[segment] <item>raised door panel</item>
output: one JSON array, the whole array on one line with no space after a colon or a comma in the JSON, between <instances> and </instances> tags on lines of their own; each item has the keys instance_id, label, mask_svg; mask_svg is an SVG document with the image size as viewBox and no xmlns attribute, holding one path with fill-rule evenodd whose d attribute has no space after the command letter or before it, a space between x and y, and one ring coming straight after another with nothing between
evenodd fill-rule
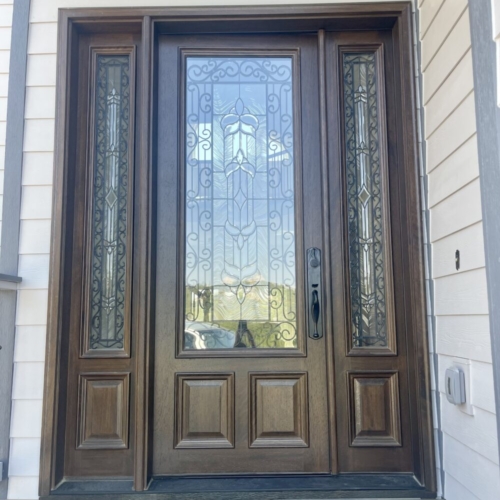
<instances>
[{"instance_id":1,"label":"raised door panel","mask_svg":"<svg viewBox=\"0 0 500 500\"><path fill-rule=\"evenodd\" d=\"M128 448L128 437L129 431L128 427L129 415L129 373L85 373L80 375L79 394L80 410L78 418L77 448L82 449L121 449Z\"/></svg>"},{"instance_id":2,"label":"raised door panel","mask_svg":"<svg viewBox=\"0 0 500 500\"><path fill-rule=\"evenodd\" d=\"M379 447L401 446L400 404L399 403L398 376L397 372L388 372L384 373L376 372L359 373L351 371L348 375L349 393L350 446Z\"/></svg>"},{"instance_id":3,"label":"raised door panel","mask_svg":"<svg viewBox=\"0 0 500 500\"><path fill-rule=\"evenodd\" d=\"M234 448L234 374L177 374L177 391L176 406L177 410L176 433L176 448Z\"/></svg>"},{"instance_id":4,"label":"raised door panel","mask_svg":"<svg viewBox=\"0 0 500 500\"><path fill-rule=\"evenodd\" d=\"M250 447L308 447L308 420L307 373L272 373L268 374L254 373L250 375Z\"/></svg>"}]
</instances>

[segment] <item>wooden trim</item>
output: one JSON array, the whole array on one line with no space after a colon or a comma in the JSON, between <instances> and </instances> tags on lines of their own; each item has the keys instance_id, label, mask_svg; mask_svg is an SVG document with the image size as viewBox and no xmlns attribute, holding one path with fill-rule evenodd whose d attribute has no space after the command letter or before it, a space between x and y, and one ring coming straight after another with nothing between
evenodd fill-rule
<instances>
[{"instance_id":1,"label":"wooden trim","mask_svg":"<svg viewBox=\"0 0 500 500\"><path fill-rule=\"evenodd\" d=\"M44 393L40 469L40 496L48 495L53 487L62 480L61 470L57 462L64 458L63 446L58 446L61 440L59 429L61 422L59 401L61 397L62 377L60 367L61 363L62 317L61 298L64 292L63 272L66 265L64 242L68 234L67 219L69 215L66 209L66 199L69 156L70 103L72 95L71 84L76 79L71 74L71 68L74 63L76 33L69 19L60 12L58 28L58 54L56 96L56 128L55 133L53 198L49 286L47 340L46 344Z\"/></svg>"},{"instance_id":2,"label":"wooden trim","mask_svg":"<svg viewBox=\"0 0 500 500\"><path fill-rule=\"evenodd\" d=\"M412 403L413 425L415 476L426 490L419 490L419 496L434 496L436 489L428 357L426 332L420 211L417 173L416 123L411 21L411 4L407 2L388 3L282 6L159 8L61 9L59 15L55 156L55 172L48 324L40 480L40 494L45 498L63 480L64 434L57 431L64 428L65 370L61 354L67 313L62 309L62 297L67 287L65 272L73 264L64 257L72 229L70 224L72 209L67 197L71 163L70 146L73 140L70 133L73 117L70 112L78 87L74 85L78 37L80 33L142 33L141 60L139 64L139 104L140 147L137 153L141 173L136 178L139 213L135 217L135 253L139 268L133 279L134 289L140 298L133 310L135 338L132 351L136 357L137 378L132 377L136 395L131 400L135 414L135 490L146 490L151 473L151 413L148 409L151 401L152 349L149 333L153 329L154 307L151 298L154 290L153 269L154 236L150 229L155 222L153 210L152 130L155 114L153 107L154 88L152 75L155 37L160 33L176 33L190 29L200 32L234 32L244 29L259 32L271 29L278 32L297 31L380 29L392 30L399 57L393 73L399 80L402 91L398 98L402 107L399 156L402 164L408 165L406 183L401 185L401 212L407 225L403 234L409 249L407 264L408 274L405 302L411 314L408 320L409 342L407 355L411 362L411 391L415 396ZM406 496L407 488L401 488L396 496Z\"/></svg>"},{"instance_id":3,"label":"wooden trim","mask_svg":"<svg viewBox=\"0 0 500 500\"><path fill-rule=\"evenodd\" d=\"M152 152L153 144L152 136L154 112L153 107L153 67L154 25L152 19L146 15L142 21L142 49L139 71L139 88L140 94L137 99L139 106L137 123L139 127L138 135L139 139L137 176L136 181L138 198L134 241L136 250L134 256L137 266L134 278L134 288L138 292L133 313L136 319L133 326L135 337L134 343L136 356L135 407L135 426L134 487L135 491L142 491L147 489L152 467L152 425L153 413L150 408L153 397L153 360L154 348L152 344L154 337L154 303L152 299L154 292L154 233L152 229L156 224L153 207L155 203L154 175L152 165L153 156Z\"/></svg>"},{"instance_id":4,"label":"wooden trim","mask_svg":"<svg viewBox=\"0 0 500 500\"><path fill-rule=\"evenodd\" d=\"M84 27L87 31L92 30L92 25L98 25L114 20L124 25L131 26L147 16L159 22L174 21L178 23L188 20L199 22L206 22L220 19L230 21L241 19L246 21L267 19L286 20L316 20L351 20L367 23L371 17L376 20L377 25L370 25L368 29L386 28L388 24L397 22L401 14L411 3L406 1L396 2L391 1L369 4L358 3L332 4L303 4L282 6L272 5L244 6L233 6L229 7L224 5L209 7L192 6L188 7L112 8L89 8L61 9L65 16Z\"/></svg>"},{"instance_id":5,"label":"wooden trim","mask_svg":"<svg viewBox=\"0 0 500 500\"><path fill-rule=\"evenodd\" d=\"M393 31L396 50L395 55L396 63L394 72L400 83L401 95L397 96L401 105L400 122L400 164L408 166L400 187L401 197L402 235L408 248L404 266L407 273L404 280L405 286L405 303L410 313L407 318L407 327L409 332L407 352L410 371L410 392L415 395L412 412L416 418L412 418L412 438L414 442L414 462L416 466L415 475L420 482L431 490L436 491L436 475L431 392L424 277L424 252L421 201L418 162L417 129L417 116L411 4L407 4L402 10L399 20ZM421 453L415 452L420 448Z\"/></svg>"},{"instance_id":6,"label":"wooden trim","mask_svg":"<svg viewBox=\"0 0 500 500\"><path fill-rule=\"evenodd\" d=\"M321 125L321 175L323 188L322 197L322 206L324 215L323 222L323 248L328 249L331 243L330 224L331 215L330 210L329 149L328 109L327 76L326 37L325 30L318 30L319 80L320 117ZM333 334L325 332L333 332L333 319L331 313L332 308L326 308L323 317L325 336L325 343L327 355L327 375L328 379L327 390L330 430L329 434L330 446L330 466L332 474L338 473L337 434L335 429L337 420L335 398L336 394L335 387L334 344ZM326 278L332 276L332 265L330 252L323 252L323 299L326 304L332 302L333 293L332 288L332 280Z\"/></svg>"}]
</instances>

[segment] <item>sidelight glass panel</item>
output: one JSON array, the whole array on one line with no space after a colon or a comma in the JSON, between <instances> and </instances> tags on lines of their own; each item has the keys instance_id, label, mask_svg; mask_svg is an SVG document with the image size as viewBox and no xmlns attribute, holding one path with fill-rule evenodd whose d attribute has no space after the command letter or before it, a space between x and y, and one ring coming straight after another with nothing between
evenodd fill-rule
<instances>
[{"instance_id":1,"label":"sidelight glass panel","mask_svg":"<svg viewBox=\"0 0 500 500\"><path fill-rule=\"evenodd\" d=\"M352 343L354 348L387 347L386 267L388 264L385 259L384 216L380 153L380 144L377 65L375 53L344 53L343 61L347 196L348 210L348 232L352 334Z\"/></svg>"},{"instance_id":2,"label":"sidelight glass panel","mask_svg":"<svg viewBox=\"0 0 500 500\"><path fill-rule=\"evenodd\" d=\"M95 128L94 133L95 149L94 154L93 195L91 227L90 314L90 350L117 349L124 349L124 337L127 261L127 212L129 181L130 86L129 82L130 60L129 55L97 55L96 68L94 124Z\"/></svg>"},{"instance_id":3,"label":"sidelight glass panel","mask_svg":"<svg viewBox=\"0 0 500 500\"><path fill-rule=\"evenodd\" d=\"M292 57L193 57L186 60L185 177L186 186L185 211L186 230L185 243L185 316L184 349L297 348L296 319L296 291L294 154Z\"/></svg>"}]
</instances>

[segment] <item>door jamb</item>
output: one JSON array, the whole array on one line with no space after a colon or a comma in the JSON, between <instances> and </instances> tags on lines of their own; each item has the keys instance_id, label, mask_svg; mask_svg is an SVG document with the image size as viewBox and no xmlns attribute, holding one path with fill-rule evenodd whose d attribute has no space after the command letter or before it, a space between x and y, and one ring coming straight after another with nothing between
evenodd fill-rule
<instances>
[{"instance_id":1,"label":"door jamb","mask_svg":"<svg viewBox=\"0 0 500 500\"><path fill-rule=\"evenodd\" d=\"M64 479L64 433L60 431L65 405L63 383L65 371L62 297L66 286L66 274L71 264L65 260L69 231L66 214L68 173L70 169L71 132L74 126L70 110L74 107L76 90L72 86L78 57L77 44L79 35L87 33L141 33L142 37L142 92L137 98L139 105L138 123L141 128L138 158L140 170L138 195L140 209L137 239L140 243L137 281L135 285L141 302L136 306L134 351L136 359L135 397L135 428L131 430L135 437L134 490L146 491L151 478L151 424L152 354L149 335L153 316L153 273L154 249L152 230L154 220L152 183L153 179L154 149L153 141L154 105L153 66L156 36L161 33L250 31L255 32L318 31L321 48L322 31L391 29L397 50L396 76L400 79L402 92L399 97L402 114L401 146L406 167L410 170L406 187L406 228L403 238L408 245L410 283L411 321L413 328L409 333L415 349L410 353L413 379L411 385L415 390L414 404L420 417L415 427L421 448L413 451L418 481L428 492L436 492L428 345L426 321L422 232L418 175L416 117L411 2L389 2L369 4L340 4L234 7L96 8L59 9L54 188L48 318L40 473L40 496L49 496ZM329 398L333 397L333 372L329 367L330 381ZM323 140L328 132L324 128L321 132Z\"/></svg>"}]
</instances>

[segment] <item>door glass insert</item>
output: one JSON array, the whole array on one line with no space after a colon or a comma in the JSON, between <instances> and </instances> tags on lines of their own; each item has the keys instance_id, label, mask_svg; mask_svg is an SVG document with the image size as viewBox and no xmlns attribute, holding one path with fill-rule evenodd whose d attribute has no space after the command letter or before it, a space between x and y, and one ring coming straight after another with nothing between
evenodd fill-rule
<instances>
[{"instance_id":1,"label":"door glass insert","mask_svg":"<svg viewBox=\"0 0 500 500\"><path fill-rule=\"evenodd\" d=\"M297 348L294 158L292 57L190 57L186 58L185 117L185 308L184 349L277 348Z\"/></svg>"},{"instance_id":2,"label":"door glass insert","mask_svg":"<svg viewBox=\"0 0 500 500\"><path fill-rule=\"evenodd\" d=\"M379 111L377 84L378 86L376 53L344 53L343 58L344 100L348 214L348 232L352 334L352 345L356 348L384 348L388 346L388 326L386 293L388 265L385 253L387 244L384 203L380 153Z\"/></svg>"},{"instance_id":3,"label":"door glass insert","mask_svg":"<svg viewBox=\"0 0 500 500\"><path fill-rule=\"evenodd\" d=\"M90 340L88 344L90 350L123 349L126 323L125 313L127 272L127 247L129 172L130 96L130 55L98 55L96 64L94 137L95 142L93 182L92 186L93 196L91 227L90 317Z\"/></svg>"}]
</instances>

